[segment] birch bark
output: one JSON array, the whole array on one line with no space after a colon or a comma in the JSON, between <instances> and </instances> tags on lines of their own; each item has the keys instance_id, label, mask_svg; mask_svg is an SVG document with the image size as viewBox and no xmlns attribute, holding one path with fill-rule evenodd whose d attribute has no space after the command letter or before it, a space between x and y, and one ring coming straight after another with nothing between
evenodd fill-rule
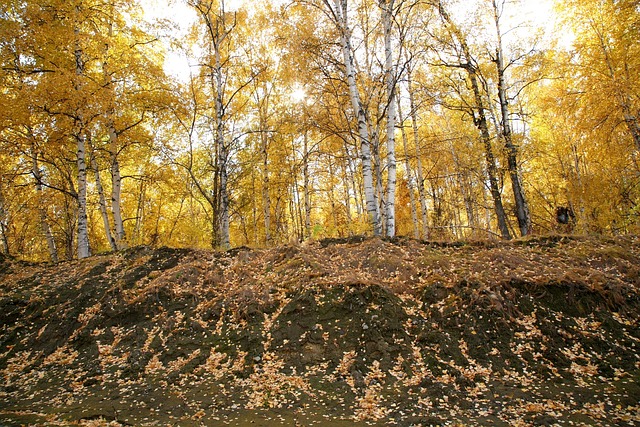
<instances>
[{"instance_id":1,"label":"birch bark","mask_svg":"<svg viewBox=\"0 0 640 427\"><path fill-rule=\"evenodd\" d=\"M503 239L512 239L508 226L497 177L498 173L496 162L491 142L491 136L488 125L485 105L480 88L477 69L475 63L465 39L440 2L438 5L440 14L460 44L465 63L458 66L466 70L472 88L475 104L473 111L473 117L474 123L480 132L480 137L484 147L484 153L489 187L493 200L499 229Z\"/></svg>"},{"instance_id":2,"label":"birch bark","mask_svg":"<svg viewBox=\"0 0 640 427\"><path fill-rule=\"evenodd\" d=\"M84 106L79 102L74 118L73 135L76 142L77 178L78 191L77 192L77 205L78 209L77 228L77 256L79 260L90 256L90 250L88 232L87 201L87 175L85 130L86 126L84 114ZM80 33L77 23L74 29L75 41L75 48L74 52L75 62L75 76L76 80L74 85L75 93L79 101L83 98L83 83L85 63L83 50L80 44ZM80 6L76 6L76 12L80 13Z\"/></svg>"},{"instance_id":3,"label":"birch bark","mask_svg":"<svg viewBox=\"0 0 640 427\"><path fill-rule=\"evenodd\" d=\"M267 125L267 115L268 103L267 94L265 94L265 99L257 99L259 107L260 139L260 148L262 156L262 174L263 184L262 189L263 209L263 213L265 236L265 243L268 247L271 243L272 238L271 233L271 206L270 191L269 168L268 155L269 141Z\"/></svg>"},{"instance_id":4,"label":"birch bark","mask_svg":"<svg viewBox=\"0 0 640 427\"><path fill-rule=\"evenodd\" d=\"M493 0L494 18L497 35L497 45L495 61L498 77L498 94L501 112L501 129L507 157L507 164L510 175L515 204L517 219L521 236L525 236L531 233L531 218L527 201L524 192L522 184L520 167L518 161L518 148L513 142L512 133L510 123L508 101L505 79L506 68L504 64L503 56L502 33L501 35L499 12L496 2Z\"/></svg>"},{"instance_id":5,"label":"birch bark","mask_svg":"<svg viewBox=\"0 0 640 427\"><path fill-rule=\"evenodd\" d=\"M380 6L383 11L384 42L385 48L385 83L387 95L387 120L386 133L387 138L386 142L387 152L387 184L385 198L386 220L386 235L389 237L395 237L395 202L396 178L395 135L396 111L395 68L393 65L393 57L391 43L392 22L395 0L380 0Z\"/></svg>"},{"instance_id":6,"label":"birch bark","mask_svg":"<svg viewBox=\"0 0 640 427\"><path fill-rule=\"evenodd\" d=\"M43 193L42 174L40 170L37 151L34 148L32 155L32 172L35 182L35 186L38 204L38 210L41 230L46 240L50 259L55 263L59 261L57 246L50 226L47 220L46 207L42 199ZM8 243L6 240L5 231L3 225L3 242L6 247L7 254L8 252ZM0 210L2 207L0 204Z\"/></svg>"},{"instance_id":7,"label":"birch bark","mask_svg":"<svg viewBox=\"0 0 640 427\"><path fill-rule=\"evenodd\" d=\"M5 207L4 195L0 191L0 253L5 255L9 255L9 243L7 234L8 218L7 210Z\"/></svg>"},{"instance_id":8,"label":"birch bark","mask_svg":"<svg viewBox=\"0 0 640 427\"><path fill-rule=\"evenodd\" d=\"M422 158L420 143L417 112L413 90L411 64L407 68L407 83L408 87L413 138L416 157L417 177L417 186L421 209L422 225L422 236L425 240L429 238L428 219L428 212L426 198L426 192L424 186L425 177L423 173Z\"/></svg>"},{"instance_id":9,"label":"birch bark","mask_svg":"<svg viewBox=\"0 0 640 427\"><path fill-rule=\"evenodd\" d=\"M311 237L311 209L310 186L309 161L308 131L306 129L304 133L303 146L303 182L304 204L304 238L307 239Z\"/></svg>"},{"instance_id":10,"label":"birch bark","mask_svg":"<svg viewBox=\"0 0 640 427\"><path fill-rule=\"evenodd\" d=\"M118 157L118 153L117 134L112 122L110 120L109 129L109 136L110 144L109 148L110 160L110 172L112 180L111 203L111 210L114 223L115 233L115 241L118 249L124 249L128 246L127 243L122 214L121 200L122 186L122 180Z\"/></svg>"},{"instance_id":11,"label":"birch bark","mask_svg":"<svg viewBox=\"0 0 640 427\"><path fill-rule=\"evenodd\" d=\"M116 248L113 250L124 249L129 245L127 245L121 206L122 180L118 158L119 150L119 136L115 122L115 114L114 91L112 77L108 62L110 46L108 42L105 47L105 58L103 64L103 69L104 87L107 88L109 95L109 103L106 112L106 119L109 142L108 143L108 150L110 158L110 170L112 186L111 191L111 209L114 225L115 233L111 235L110 240L115 240ZM108 24L108 40L111 40L113 36L113 23L111 19Z\"/></svg>"},{"instance_id":12,"label":"birch bark","mask_svg":"<svg viewBox=\"0 0 640 427\"><path fill-rule=\"evenodd\" d=\"M404 120L399 98L397 100L398 119L401 124L401 133L403 145L404 163L407 178L407 183L410 199L410 204L414 238L419 240L420 232L417 213L417 209L415 197L415 184L408 151L408 139L404 125Z\"/></svg>"},{"instance_id":13,"label":"birch bark","mask_svg":"<svg viewBox=\"0 0 640 427\"><path fill-rule=\"evenodd\" d=\"M225 9L224 2L219 3L217 12L213 11L216 6L214 2L190 1L189 3L201 16L207 28L209 39L209 57L214 60L209 65L210 73L210 82L214 100L213 122L214 134L214 182L210 198L213 211L212 220L212 246L226 251L230 246L229 223L228 171L227 166L229 158L229 148L226 141L225 128L224 88L225 78L222 60L222 46L233 29L227 29L225 22Z\"/></svg>"},{"instance_id":14,"label":"birch bark","mask_svg":"<svg viewBox=\"0 0 640 427\"><path fill-rule=\"evenodd\" d=\"M77 254L79 260L90 256L90 251L88 233L87 200L87 175L86 156L86 142L82 131L83 127L82 119L78 119L74 131L74 136L76 140L77 150L78 187L77 196L78 213L77 226Z\"/></svg>"},{"instance_id":15,"label":"birch bark","mask_svg":"<svg viewBox=\"0 0 640 427\"><path fill-rule=\"evenodd\" d=\"M370 144L370 134L367 123L367 119L357 86L354 61L350 38L351 36L347 16L347 9L348 4L347 0L333 0L333 8L328 4L328 0L324 0L334 13L336 24L340 32L340 39L348 87L353 110L357 121L361 148L360 148L362 164L363 184L365 196L366 209L372 226L374 235L381 235L381 223L379 219L379 215L373 180L371 149Z\"/></svg>"},{"instance_id":16,"label":"birch bark","mask_svg":"<svg viewBox=\"0 0 640 427\"><path fill-rule=\"evenodd\" d=\"M112 251L117 251L118 247L114 238L112 232L108 215L107 208L106 200L98 165L94 155L91 155L91 167L94 173L96 187L99 197L99 205L104 228L106 237L109 243L110 247Z\"/></svg>"},{"instance_id":17,"label":"birch bark","mask_svg":"<svg viewBox=\"0 0 640 427\"><path fill-rule=\"evenodd\" d=\"M228 176L227 165L229 154L228 148L226 144L224 132L223 89L223 74L221 60L220 44L222 40L214 43L215 53L215 66L214 70L216 90L215 103L216 129L216 135L215 139L218 150L219 190L219 205L217 214L218 218L217 223L217 243L221 249L226 250L230 248L229 217L229 199L227 186L228 184ZM228 33L224 33L223 40ZM221 14L224 16L224 9Z\"/></svg>"}]
</instances>

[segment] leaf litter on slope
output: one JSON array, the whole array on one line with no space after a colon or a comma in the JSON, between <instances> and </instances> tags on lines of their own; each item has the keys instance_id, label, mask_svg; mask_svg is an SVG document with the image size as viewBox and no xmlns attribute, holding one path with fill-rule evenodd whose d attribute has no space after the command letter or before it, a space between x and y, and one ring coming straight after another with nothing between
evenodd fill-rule
<instances>
[{"instance_id":1,"label":"leaf litter on slope","mask_svg":"<svg viewBox=\"0 0 640 427\"><path fill-rule=\"evenodd\" d=\"M639 422L640 372L638 319L639 241L631 237L611 239L552 237L510 242L427 243L412 240L350 239L306 243L267 250L241 248L228 253L145 247L51 266L3 260L0 281L0 367L4 381L0 389L0 423L12 425L49 423L53 425L240 425L253 421L253 425L329 424L432 425L632 425Z\"/></svg>"}]
</instances>

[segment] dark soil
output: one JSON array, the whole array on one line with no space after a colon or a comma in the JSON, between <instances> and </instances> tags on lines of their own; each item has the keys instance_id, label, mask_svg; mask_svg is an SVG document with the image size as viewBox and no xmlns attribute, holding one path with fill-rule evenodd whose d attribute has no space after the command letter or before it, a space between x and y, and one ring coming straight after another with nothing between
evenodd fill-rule
<instances>
[{"instance_id":1,"label":"dark soil","mask_svg":"<svg viewBox=\"0 0 640 427\"><path fill-rule=\"evenodd\" d=\"M337 239L267 250L238 249L227 253L145 247L54 265L28 264L0 257L0 426L39 425L174 425L178 426L255 425L373 425L632 426L640 423L640 293L640 240L630 237L611 239L552 237L509 242L431 243L409 240Z\"/></svg>"}]
</instances>

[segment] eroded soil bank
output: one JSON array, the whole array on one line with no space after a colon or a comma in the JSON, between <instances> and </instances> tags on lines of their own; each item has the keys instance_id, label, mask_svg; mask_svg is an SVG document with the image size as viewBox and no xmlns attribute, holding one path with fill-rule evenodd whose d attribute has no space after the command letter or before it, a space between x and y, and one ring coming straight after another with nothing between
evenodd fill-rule
<instances>
[{"instance_id":1,"label":"eroded soil bank","mask_svg":"<svg viewBox=\"0 0 640 427\"><path fill-rule=\"evenodd\" d=\"M446 245L405 240L353 239L325 241L267 250L239 249L224 253L174 249L133 248L125 252L54 265L36 265L0 259L0 425L174 425L178 426L257 425L507 425L633 426L640 422L640 328L640 240L630 237L611 239L551 237L507 243L481 242Z\"/></svg>"}]
</instances>

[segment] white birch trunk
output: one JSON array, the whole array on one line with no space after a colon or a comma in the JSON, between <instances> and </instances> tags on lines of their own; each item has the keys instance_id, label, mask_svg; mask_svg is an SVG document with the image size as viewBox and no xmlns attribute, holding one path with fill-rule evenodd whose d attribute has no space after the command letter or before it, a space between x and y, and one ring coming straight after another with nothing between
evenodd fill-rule
<instances>
[{"instance_id":1,"label":"white birch trunk","mask_svg":"<svg viewBox=\"0 0 640 427\"><path fill-rule=\"evenodd\" d=\"M311 238L311 210L310 187L309 164L308 132L305 129L303 144L304 142L303 151L303 181L304 203L304 209L305 213L304 226L305 233L304 238Z\"/></svg>"},{"instance_id":2,"label":"white birch trunk","mask_svg":"<svg viewBox=\"0 0 640 427\"><path fill-rule=\"evenodd\" d=\"M493 1L494 15L498 46L497 45L495 62L498 76L498 94L501 112L501 128L507 156L507 161L514 197L516 215L521 236L525 236L531 233L532 226L530 213L527 201L524 192L518 160L518 148L513 142L509 116L508 97L507 97L505 77L506 68L504 64L503 57L502 37L499 22L500 21L498 7L495 1Z\"/></svg>"},{"instance_id":3,"label":"white birch trunk","mask_svg":"<svg viewBox=\"0 0 640 427\"><path fill-rule=\"evenodd\" d=\"M426 240L429 238L428 220L428 214L426 198L426 192L424 186L424 179L420 143L417 113L413 91L411 67L407 68L407 81L410 105L410 111L412 123L412 130L416 157L417 177L417 185L421 209L422 227L422 238Z\"/></svg>"},{"instance_id":4,"label":"white birch trunk","mask_svg":"<svg viewBox=\"0 0 640 427\"><path fill-rule=\"evenodd\" d=\"M91 155L91 166L93 170L95 178L96 187L99 197L99 205L104 228L105 228L105 235L109 243L110 247L113 252L118 250L111 228L107 211L107 207L106 200L98 166L95 157Z\"/></svg>"},{"instance_id":5,"label":"white birch trunk","mask_svg":"<svg viewBox=\"0 0 640 427\"><path fill-rule=\"evenodd\" d=\"M381 0L381 6L383 10L384 39L385 51L385 81L387 96L387 128L386 126L387 138L386 144L387 150L387 185L385 198L386 218L386 235L389 237L395 237L395 201L396 179L395 134L396 113L395 90L395 70L393 64L393 58L391 46L392 17L394 5L394 0Z\"/></svg>"},{"instance_id":6,"label":"white birch trunk","mask_svg":"<svg viewBox=\"0 0 640 427\"><path fill-rule=\"evenodd\" d=\"M225 140L224 133L223 88L223 79L220 48L220 40L214 42L215 52L215 80L216 88L215 105L216 127L216 144L218 148L218 162L220 182L219 189L219 203L217 215L217 243L221 249L226 250L230 248L229 217L229 201L227 189L228 181L227 163L229 155ZM222 10L222 17L224 17L224 10Z\"/></svg>"},{"instance_id":7,"label":"white birch trunk","mask_svg":"<svg viewBox=\"0 0 640 427\"><path fill-rule=\"evenodd\" d=\"M46 206L43 202L42 197L43 192L42 179L42 174L41 174L38 162L38 156L37 151L33 150L32 171L35 181L35 186L38 204L40 227L47 243L48 250L51 261L55 263L59 261L57 246L50 226L47 221ZM4 243L8 254L8 244L5 239ZM3 226L3 238L5 238L4 225Z\"/></svg>"},{"instance_id":8,"label":"white birch trunk","mask_svg":"<svg viewBox=\"0 0 640 427\"><path fill-rule=\"evenodd\" d=\"M124 249L128 247L122 214L121 201L122 181L117 153L117 142L112 137L112 135L116 135L115 128L110 127L109 133L110 139L112 142L110 149L111 165L110 170L112 181L111 204L111 208L115 231L115 241L118 249Z\"/></svg>"},{"instance_id":9,"label":"white birch trunk","mask_svg":"<svg viewBox=\"0 0 640 427\"><path fill-rule=\"evenodd\" d=\"M361 154L363 174L363 184L366 204L366 208L373 230L374 235L381 235L381 224L379 219L378 210L375 194L373 179L370 143L370 135L367 123L366 115L362 104L357 86L353 54L350 39L350 32L347 20L347 0L334 0L335 12L340 32L342 50L346 76L353 110L357 120L359 134L361 145Z\"/></svg>"},{"instance_id":10,"label":"white birch trunk","mask_svg":"<svg viewBox=\"0 0 640 427\"><path fill-rule=\"evenodd\" d=\"M344 146L345 153L347 160L347 164L348 174L350 178L351 182L351 186L354 192L354 197L356 212L358 216L361 216L363 212L364 198L362 192L362 186L356 182L356 176L354 164L354 159L358 157L357 154L353 157L346 142Z\"/></svg>"},{"instance_id":11,"label":"white birch trunk","mask_svg":"<svg viewBox=\"0 0 640 427\"><path fill-rule=\"evenodd\" d=\"M383 181L383 167L381 163L380 150L380 140L378 131L369 123L371 142L372 162L374 182L375 182L374 197L376 201L376 205L378 220L380 223L381 234L386 236L386 223L385 219L386 215L385 202L385 195Z\"/></svg>"},{"instance_id":12,"label":"white birch trunk","mask_svg":"<svg viewBox=\"0 0 640 427\"><path fill-rule=\"evenodd\" d=\"M262 172L263 184L262 188L263 210L263 214L265 234L265 243L268 247L271 243L272 238L271 235L271 204L269 188L270 186L268 160L268 141L266 125L265 113L260 105L260 113L259 111L260 119L260 134L262 161Z\"/></svg>"},{"instance_id":13,"label":"white birch trunk","mask_svg":"<svg viewBox=\"0 0 640 427\"><path fill-rule=\"evenodd\" d=\"M408 139L404 125L404 120L399 97L396 97L398 115L398 119L401 124L401 133L403 145L404 163L407 176L407 183L410 199L410 204L414 238L419 240L420 232L417 213L417 209L415 197L415 184L414 180L408 152Z\"/></svg>"},{"instance_id":14,"label":"white birch trunk","mask_svg":"<svg viewBox=\"0 0 640 427\"><path fill-rule=\"evenodd\" d=\"M5 207L4 195L0 192L0 253L5 255L9 255L9 245L7 233L8 223L8 216L7 211Z\"/></svg>"},{"instance_id":15,"label":"white birch trunk","mask_svg":"<svg viewBox=\"0 0 640 427\"><path fill-rule=\"evenodd\" d=\"M342 176L343 185L345 190L345 195L344 200L349 234L351 234L352 217L351 198L351 191L349 182L349 178L346 165L344 161L339 163L340 165Z\"/></svg>"},{"instance_id":16,"label":"white birch trunk","mask_svg":"<svg viewBox=\"0 0 640 427\"><path fill-rule=\"evenodd\" d=\"M74 134L76 139L77 147L78 189L77 194L78 213L77 234L77 254L79 260L90 256L90 251L88 233L87 200L86 153L85 138L82 130L83 126L81 120L78 120Z\"/></svg>"},{"instance_id":17,"label":"white birch trunk","mask_svg":"<svg viewBox=\"0 0 640 427\"><path fill-rule=\"evenodd\" d=\"M108 150L110 157L110 170L112 186L111 197L111 211L113 219L115 232L111 237L115 240L116 248L113 250L124 249L129 245L127 245L122 214L121 201L121 197L122 181L118 157L118 143L119 136L115 124L115 106L113 100L114 92L112 80L108 64L109 47L108 43L105 48L105 59L103 65L103 73L105 82L105 86L109 91L112 98L106 113L106 117L109 141ZM113 35L113 25L110 20L108 31L108 38L111 39Z\"/></svg>"},{"instance_id":18,"label":"white birch trunk","mask_svg":"<svg viewBox=\"0 0 640 427\"><path fill-rule=\"evenodd\" d=\"M484 151L487 176L493 200L500 233L503 239L507 240L511 239L511 237L503 204L501 193L498 183L498 170L492 146L490 134L487 121L485 103L481 92L478 71L464 36L453 22L441 3L439 3L439 13L448 25L460 44L465 63L460 66L467 72L474 96L475 104L472 111L474 123L480 132L480 138L484 146Z\"/></svg>"},{"instance_id":19,"label":"white birch trunk","mask_svg":"<svg viewBox=\"0 0 640 427\"><path fill-rule=\"evenodd\" d=\"M76 141L77 151L77 179L78 183L77 200L78 213L77 226L77 254L79 260L90 256L90 250L88 233L87 200L86 154L85 127L86 127L83 110L84 106L80 105L77 108L74 124L73 135ZM82 79L84 78L84 65L83 52L80 46L79 35L79 31L76 27L74 31L76 37L74 54L75 58L75 95L80 98L83 91Z\"/></svg>"},{"instance_id":20,"label":"white birch trunk","mask_svg":"<svg viewBox=\"0 0 640 427\"><path fill-rule=\"evenodd\" d=\"M142 231L144 223L145 217L146 190L145 180L140 180L138 200L136 211L136 219L134 229L134 239L137 244L143 244Z\"/></svg>"}]
</instances>

